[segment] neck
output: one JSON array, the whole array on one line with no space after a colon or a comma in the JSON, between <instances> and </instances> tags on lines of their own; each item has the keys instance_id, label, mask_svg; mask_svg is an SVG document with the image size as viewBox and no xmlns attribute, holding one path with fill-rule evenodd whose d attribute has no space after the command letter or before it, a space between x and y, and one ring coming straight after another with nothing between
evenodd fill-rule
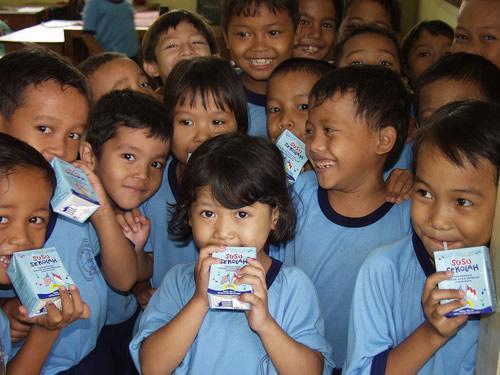
<instances>
[{"instance_id":1,"label":"neck","mask_svg":"<svg viewBox=\"0 0 500 375\"><path fill-rule=\"evenodd\" d=\"M264 95L266 94L267 85L267 81L259 81L255 80L245 73L243 73L242 77L242 81L244 86L247 90L251 91L257 94Z\"/></svg>"},{"instance_id":2,"label":"neck","mask_svg":"<svg viewBox=\"0 0 500 375\"><path fill-rule=\"evenodd\" d=\"M257 253L257 259L262 265L263 266L266 273L268 272L272 263L272 261L270 257L266 253L263 248Z\"/></svg>"}]
</instances>

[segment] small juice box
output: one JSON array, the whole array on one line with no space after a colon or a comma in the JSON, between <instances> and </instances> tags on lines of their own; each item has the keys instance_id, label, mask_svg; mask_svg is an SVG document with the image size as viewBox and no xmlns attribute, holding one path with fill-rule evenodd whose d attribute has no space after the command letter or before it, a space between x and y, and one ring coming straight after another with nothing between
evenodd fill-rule
<instances>
[{"instance_id":1,"label":"small juice box","mask_svg":"<svg viewBox=\"0 0 500 375\"><path fill-rule=\"evenodd\" d=\"M243 310L251 310L251 304L240 302L237 298L240 294L249 293L253 291L251 286L246 284L236 285L235 283L236 277L235 273L247 264L247 258L251 257L256 258L256 249L252 247L226 247L225 251L212 254L213 257L221 259L221 264L216 264L211 266L208 290L209 308L214 309Z\"/></svg>"},{"instance_id":2,"label":"small juice box","mask_svg":"<svg viewBox=\"0 0 500 375\"><path fill-rule=\"evenodd\" d=\"M63 286L67 288L74 283L70 276L67 272L55 248L44 248L41 249L22 251L14 253L11 259L7 272L16 291L23 305L27 308L30 317L48 313L45 307L45 303L52 302L61 310L61 303L59 291L59 287Z\"/></svg>"},{"instance_id":3,"label":"small juice box","mask_svg":"<svg viewBox=\"0 0 500 375\"><path fill-rule=\"evenodd\" d=\"M487 247L482 246L441 251L434 252L436 271L450 271L454 273L452 279L441 281L438 285L439 289L459 289L465 292L466 305L447 314L448 318L459 315L465 315L491 313L495 310L496 301L495 286L491 266L489 251ZM440 303L443 304L452 300L441 300Z\"/></svg>"},{"instance_id":4,"label":"small juice box","mask_svg":"<svg viewBox=\"0 0 500 375\"><path fill-rule=\"evenodd\" d=\"M80 169L58 158L53 158L51 163L55 172L57 180L57 186L52 199L51 204L54 211L71 219L81 223L87 220L99 207L99 203L96 195L85 173Z\"/></svg>"},{"instance_id":5,"label":"small juice box","mask_svg":"<svg viewBox=\"0 0 500 375\"><path fill-rule=\"evenodd\" d=\"M307 160L305 144L289 130L285 129L276 141L276 145L281 151L284 161L287 178L289 183L293 184L300 173Z\"/></svg>"}]
</instances>

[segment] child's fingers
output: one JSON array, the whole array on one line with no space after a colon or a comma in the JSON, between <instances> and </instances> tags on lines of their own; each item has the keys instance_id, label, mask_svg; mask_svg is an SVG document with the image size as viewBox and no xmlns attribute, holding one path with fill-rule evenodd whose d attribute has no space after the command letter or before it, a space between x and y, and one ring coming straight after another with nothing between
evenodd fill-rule
<instances>
[{"instance_id":1,"label":"child's fingers","mask_svg":"<svg viewBox=\"0 0 500 375\"><path fill-rule=\"evenodd\" d=\"M119 225L124 233L128 233L132 231L131 227L130 227L125 219L124 215L120 214L116 214L116 219Z\"/></svg>"},{"instance_id":2,"label":"child's fingers","mask_svg":"<svg viewBox=\"0 0 500 375\"><path fill-rule=\"evenodd\" d=\"M253 293L243 293L238 296L238 300L242 302L249 303L254 307L258 306L263 302L261 298Z\"/></svg>"},{"instance_id":3,"label":"child's fingers","mask_svg":"<svg viewBox=\"0 0 500 375\"><path fill-rule=\"evenodd\" d=\"M239 277L238 278L234 283L238 285L245 284L252 286L253 291L253 295L254 294L260 298L265 299L267 294L267 290L265 284L265 282L263 283L261 278L258 276L246 274L246 275Z\"/></svg>"},{"instance_id":4,"label":"child's fingers","mask_svg":"<svg viewBox=\"0 0 500 375\"><path fill-rule=\"evenodd\" d=\"M125 220L134 233L136 233L139 231L139 227L132 212L128 211L123 214Z\"/></svg>"},{"instance_id":5,"label":"child's fingers","mask_svg":"<svg viewBox=\"0 0 500 375\"><path fill-rule=\"evenodd\" d=\"M73 305L73 315L77 318L78 318L82 315L84 311L84 307L85 303L82 301L81 296L78 289L75 285L71 285L70 288L70 294L71 292L70 298Z\"/></svg>"},{"instance_id":6,"label":"child's fingers","mask_svg":"<svg viewBox=\"0 0 500 375\"><path fill-rule=\"evenodd\" d=\"M451 272L447 271L442 271L431 274L428 278L427 277L424 287L422 299L422 302L425 302L430 296L433 290L437 288L439 282L450 279L453 275Z\"/></svg>"},{"instance_id":7,"label":"child's fingers","mask_svg":"<svg viewBox=\"0 0 500 375\"><path fill-rule=\"evenodd\" d=\"M438 303L442 300L444 300L448 299L453 300L457 299L458 300L462 299L465 295L464 291L453 289L447 289L439 290L441 289L436 289L431 292L430 297L429 299L434 303Z\"/></svg>"},{"instance_id":8,"label":"child's fingers","mask_svg":"<svg viewBox=\"0 0 500 375\"><path fill-rule=\"evenodd\" d=\"M439 316L443 316L443 317L447 314L457 309L462 308L466 304L465 300L461 299L457 299L457 300L452 301L445 304L441 304L437 305L435 311ZM446 318L449 319L453 319L451 318Z\"/></svg>"},{"instance_id":9,"label":"child's fingers","mask_svg":"<svg viewBox=\"0 0 500 375\"><path fill-rule=\"evenodd\" d=\"M59 289L59 292L61 301L61 305L62 309L61 310L62 319L65 323L71 320L73 316L75 307L73 303L72 299L68 291L65 287L61 286Z\"/></svg>"}]
</instances>

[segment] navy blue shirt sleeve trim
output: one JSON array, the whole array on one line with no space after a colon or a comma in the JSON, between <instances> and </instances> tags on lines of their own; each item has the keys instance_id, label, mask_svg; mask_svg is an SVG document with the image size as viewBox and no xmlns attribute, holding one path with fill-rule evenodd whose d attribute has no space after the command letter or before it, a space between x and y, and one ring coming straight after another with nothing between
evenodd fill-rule
<instances>
[{"instance_id":1,"label":"navy blue shirt sleeve trim","mask_svg":"<svg viewBox=\"0 0 500 375\"><path fill-rule=\"evenodd\" d=\"M266 285L268 289L270 288L277 276L283 264L282 262L271 257L271 261L272 261L271 265L266 275Z\"/></svg>"},{"instance_id":2,"label":"navy blue shirt sleeve trim","mask_svg":"<svg viewBox=\"0 0 500 375\"><path fill-rule=\"evenodd\" d=\"M248 102L252 104L265 107L266 105L266 96L264 95L258 94L248 90L245 87L245 91L247 98Z\"/></svg>"},{"instance_id":3,"label":"navy blue shirt sleeve trim","mask_svg":"<svg viewBox=\"0 0 500 375\"><path fill-rule=\"evenodd\" d=\"M418 237L414 231L412 237L412 242L417 259L423 271L427 277L436 272L435 267L429 255L419 237Z\"/></svg>"},{"instance_id":4,"label":"navy blue shirt sleeve trim","mask_svg":"<svg viewBox=\"0 0 500 375\"><path fill-rule=\"evenodd\" d=\"M53 211L51 206L50 208L50 215L47 227L45 239L45 243L49 239L53 231L56 224L58 214Z\"/></svg>"},{"instance_id":5,"label":"navy blue shirt sleeve trim","mask_svg":"<svg viewBox=\"0 0 500 375\"><path fill-rule=\"evenodd\" d=\"M177 161L176 159L172 159L171 163L169 164L167 172L168 174L168 180L170 188L173 194L176 201L177 202L178 202L180 193L178 184L177 179L176 171Z\"/></svg>"},{"instance_id":6,"label":"navy blue shirt sleeve trim","mask_svg":"<svg viewBox=\"0 0 500 375\"><path fill-rule=\"evenodd\" d=\"M373 375L385 375L386 367L387 365L388 355L392 348L388 348L388 349L376 355L373 359L370 374Z\"/></svg>"}]
</instances>

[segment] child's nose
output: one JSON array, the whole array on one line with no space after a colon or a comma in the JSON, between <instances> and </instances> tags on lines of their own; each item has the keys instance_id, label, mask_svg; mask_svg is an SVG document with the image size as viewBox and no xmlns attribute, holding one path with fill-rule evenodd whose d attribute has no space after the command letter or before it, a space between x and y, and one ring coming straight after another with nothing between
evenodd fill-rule
<instances>
[{"instance_id":1,"label":"child's nose","mask_svg":"<svg viewBox=\"0 0 500 375\"><path fill-rule=\"evenodd\" d=\"M321 32L320 25L316 23L311 23L310 27L307 28L307 35L309 38L313 38L315 39L319 38Z\"/></svg>"},{"instance_id":2,"label":"child's nose","mask_svg":"<svg viewBox=\"0 0 500 375\"><path fill-rule=\"evenodd\" d=\"M253 43L252 47L257 50L260 49L264 49L267 47L266 40L264 33L256 33L253 39Z\"/></svg>"},{"instance_id":3,"label":"child's nose","mask_svg":"<svg viewBox=\"0 0 500 375\"><path fill-rule=\"evenodd\" d=\"M9 238L9 245L16 250L24 250L29 248L30 240L29 231L27 226L28 224L23 223L19 222L18 224L14 224L11 226L11 230Z\"/></svg>"},{"instance_id":4,"label":"child's nose","mask_svg":"<svg viewBox=\"0 0 500 375\"><path fill-rule=\"evenodd\" d=\"M443 231L450 229L450 221L448 213L448 209L444 203L436 202L431 208L429 219L430 224L433 229Z\"/></svg>"}]
</instances>

